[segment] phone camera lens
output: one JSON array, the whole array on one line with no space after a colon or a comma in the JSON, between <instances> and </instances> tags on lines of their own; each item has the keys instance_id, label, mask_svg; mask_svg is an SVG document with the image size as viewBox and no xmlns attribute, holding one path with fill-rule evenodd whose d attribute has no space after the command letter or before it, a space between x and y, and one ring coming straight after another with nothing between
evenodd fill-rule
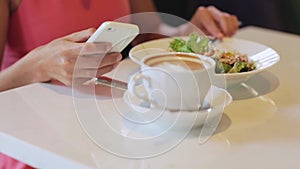
<instances>
[{"instance_id":1,"label":"phone camera lens","mask_svg":"<svg viewBox=\"0 0 300 169\"><path fill-rule=\"evenodd\" d=\"M110 27L106 29L110 32L115 32L116 30L116 28L115 28Z\"/></svg>"}]
</instances>

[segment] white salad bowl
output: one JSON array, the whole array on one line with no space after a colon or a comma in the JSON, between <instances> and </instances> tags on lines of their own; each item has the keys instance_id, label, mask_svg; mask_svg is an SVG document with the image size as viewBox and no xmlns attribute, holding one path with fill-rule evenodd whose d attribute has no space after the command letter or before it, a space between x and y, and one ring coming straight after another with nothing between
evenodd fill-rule
<instances>
[{"instance_id":1,"label":"white salad bowl","mask_svg":"<svg viewBox=\"0 0 300 169\"><path fill-rule=\"evenodd\" d=\"M215 84L219 87L225 88L229 88L246 81L251 77L256 74L266 70L280 61L280 57L276 51L269 47L255 42L234 38L224 38L221 43L215 44L215 48L221 51L237 51L243 54L247 54L250 61L254 61L256 65L256 69L251 71L245 72L233 73L219 74L215 74ZM129 56L131 60L138 64L141 64L141 60L145 57L151 54L156 53L164 53L172 51L169 47L169 45L173 38L163 38L142 43L132 48L129 53ZM186 39L188 37L182 37Z\"/></svg>"}]
</instances>

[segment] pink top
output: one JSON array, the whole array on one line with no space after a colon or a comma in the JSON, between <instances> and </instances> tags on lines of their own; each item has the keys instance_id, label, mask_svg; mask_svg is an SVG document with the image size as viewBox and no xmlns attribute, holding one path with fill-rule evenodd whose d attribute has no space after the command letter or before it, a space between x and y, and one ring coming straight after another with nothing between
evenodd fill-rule
<instances>
[{"instance_id":1,"label":"pink top","mask_svg":"<svg viewBox=\"0 0 300 169\"><path fill-rule=\"evenodd\" d=\"M7 41L5 48L3 59L3 63L1 69L5 69L17 61L33 49L39 46L47 43L56 38L91 27L97 28L103 21L110 20L115 20L119 18L130 14L130 9L128 0L23 0L16 12L11 15ZM0 153L0 169L31 169L31 167L26 165ZM122 19L122 21L128 21L128 19Z\"/></svg>"},{"instance_id":2,"label":"pink top","mask_svg":"<svg viewBox=\"0 0 300 169\"><path fill-rule=\"evenodd\" d=\"M128 0L23 0L16 12L11 15L10 19L9 30L3 58L3 63L1 68L4 69L11 65L33 49L39 46L47 43L56 38L91 27L97 28L103 21L110 20L115 20L126 15L130 14L130 9Z\"/></svg>"}]
</instances>

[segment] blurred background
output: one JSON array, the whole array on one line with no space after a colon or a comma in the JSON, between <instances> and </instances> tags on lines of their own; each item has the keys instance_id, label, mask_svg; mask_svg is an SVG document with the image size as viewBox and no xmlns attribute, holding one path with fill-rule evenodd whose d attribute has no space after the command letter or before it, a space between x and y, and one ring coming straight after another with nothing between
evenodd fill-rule
<instances>
[{"instance_id":1,"label":"blurred background","mask_svg":"<svg viewBox=\"0 0 300 169\"><path fill-rule=\"evenodd\" d=\"M223 11L236 15L242 23L242 27L250 25L258 26L266 28L288 32L289 33L300 34L300 0L153 0L156 4L158 11L175 15L183 18L189 20L198 6L207 6L212 5ZM164 21L172 25L177 25L182 23L180 23L168 20Z\"/></svg>"}]
</instances>

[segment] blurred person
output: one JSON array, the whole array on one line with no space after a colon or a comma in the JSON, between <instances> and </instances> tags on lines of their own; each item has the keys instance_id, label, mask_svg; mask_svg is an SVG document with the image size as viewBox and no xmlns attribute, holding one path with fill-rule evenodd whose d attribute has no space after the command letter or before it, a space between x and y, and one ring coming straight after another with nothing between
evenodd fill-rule
<instances>
[{"instance_id":1,"label":"blurred person","mask_svg":"<svg viewBox=\"0 0 300 169\"><path fill-rule=\"evenodd\" d=\"M225 12L233 14L238 17L242 24L241 27L250 26L256 26L271 29L283 31L287 32L292 33L300 34L300 11L299 13L300 1L298 0L266 0L262 1L258 0L243 0L245 1L229 0L224 1L222 0L205 1L197 0L153 0L156 6L158 11L171 14L176 15L185 19L188 20L193 16L195 10L200 6L209 6L211 5ZM182 24L182 22L161 18L166 22L174 26Z\"/></svg>"},{"instance_id":2,"label":"blurred person","mask_svg":"<svg viewBox=\"0 0 300 169\"><path fill-rule=\"evenodd\" d=\"M55 80L67 85L72 85L74 67L80 52L84 49L86 54L93 53L96 57L87 57L85 62L90 63L102 60L98 67L89 67L88 65L83 69L85 76L79 78L90 78L96 70L98 76L110 71L117 66L122 58L121 53L108 53L112 45L107 43L89 44L85 42L94 32L97 27L103 22L109 20L114 20L127 15L142 12L156 12L155 6L151 0L112 0L108 1L100 0L49 0L45 1L37 0L0 0L0 61L1 65L0 80L0 91L6 90L37 82L48 82ZM199 7L189 21L208 35L221 38L234 35L238 28L238 21L236 16L225 13L212 6L207 8L203 7ZM141 28L150 27L152 32L157 32L169 36L182 35L186 35L191 31L190 24L185 24L174 27L161 22L160 17L152 17L151 22L147 22L133 19L132 22L140 26ZM0 169L18 169L33 168L0 153ZM139 36L135 41L135 43L146 40L147 37Z\"/></svg>"}]
</instances>

